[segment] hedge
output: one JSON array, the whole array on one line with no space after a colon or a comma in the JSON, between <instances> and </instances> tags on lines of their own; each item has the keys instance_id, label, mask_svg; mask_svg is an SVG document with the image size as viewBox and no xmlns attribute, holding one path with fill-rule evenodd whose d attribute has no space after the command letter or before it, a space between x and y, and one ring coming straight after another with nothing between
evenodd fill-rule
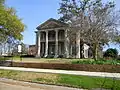
<instances>
[{"instance_id":1,"label":"hedge","mask_svg":"<svg viewBox=\"0 0 120 90\"><path fill-rule=\"evenodd\" d=\"M67 70L71 70L84 71L99 72L107 72L116 73L120 73L120 65L99 65L95 64L97 65L85 64L66 64L52 63L34 63L28 62L30 63L26 62L14 62L13 61L12 66L17 67L33 68L46 69L54 69Z\"/></svg>"}]
</instances>

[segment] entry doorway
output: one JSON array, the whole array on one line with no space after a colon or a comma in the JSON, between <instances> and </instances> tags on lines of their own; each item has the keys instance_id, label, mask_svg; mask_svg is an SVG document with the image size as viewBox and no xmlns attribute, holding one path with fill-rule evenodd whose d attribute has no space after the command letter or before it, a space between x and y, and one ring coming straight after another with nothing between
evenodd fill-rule
<instances>
[{"instance_id":1,"label":"entry doorway","mask_svg":"<svg viewBox=\"0 0 120 90\"><path fill-rule=\"evenodd\" d=\"M48 52L49 55L55 55L55 43L50 42L48 48L49 49Z\"/></svg>"}]
</instances>

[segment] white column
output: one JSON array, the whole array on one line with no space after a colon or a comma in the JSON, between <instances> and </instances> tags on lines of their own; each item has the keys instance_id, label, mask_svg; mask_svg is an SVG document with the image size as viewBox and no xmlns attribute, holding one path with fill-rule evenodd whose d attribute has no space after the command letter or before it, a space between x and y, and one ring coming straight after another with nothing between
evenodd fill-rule
<instances>
[{"instance_id":1,"label":"white column","mask_svg":"<svg viewBox=\"0 0 120 90\"><path fill-rule=\"evenodd\" d=\"M54 30L56 31L55 40L55 56L57 59L58 55L58 30Z\"/></svg>"},{"instance_id":2,"label":"white column","mask_svg":"<svg viewBox=\"0 0 120 90\"><path fill-rule=\"evenodd\" d=\"M66 58L69 58L69 38L67 32L67 28L65 31L65 54Z\"/></svg>"},{"instance_id":3,"label":"white column","mask_svg":"<svg viewBox=\"0 0 120 90\"><path fill-rule=\"evenodd\" d=\"M41 43L41 47L42 45L41 50L41 54L43 57L44 53L44 43Z\"/></svg>"},{"instance_id":4,"label":"white column","mask_svg":"<svg viewBox=\"0 0 120 90\"><path fill-rule=\"evenodd\" d=\"M72 44L70 47L70 54L72 57Z\"/></svg>"},{"instance_id":5,"label":"white column","mask_svg":"<svg viewBox=\"0 0 120 90\"><path fill-rule=\"evenodd\" d=\"M47 57L48 55L48 31L46 31L46 37L45 50L45 56L43 57Z\"/></svg>"},{"instance_id":6,"label":"white column","mask_svg":"<svg viewBox=\"0 0 120 90\"><path fill-rule=\"evenodd\" d=\"M88 52L89 46L85 44L84 45L84 58L88 58Z\"/></svg>"},{"instance_id":7,"label":"white column","mask_svg":"<svg viewBox=\"0 0 120 90\"><path fill-rule=\"evenodd\" d=\"M62 55L62 50L61 52L62 46L61 42L59 46L58 44L58 49L59 55Z\"/></svg>"},{"instance_id":8,"label":"white column","mask_svg":"<svg viewBox=\"0 0 120 90\"><path fill-rule=\"evenodd\" d=\"M78 33L80 32L76 33L76 58L80 58L80 33Z\"/></svg>"},{"instance_id":9,"label":"white column","mask_svg":"<svg viewBox=\"0 0 120 90\"><path fill-rule=\"evenodd\" d=\"M41 47L40 38L40 32L38 30L37 35L38 35L37 38L37 57L38 57L42 56L40 54L41 49L40 51Z\"/></svg>"}]
</instances>

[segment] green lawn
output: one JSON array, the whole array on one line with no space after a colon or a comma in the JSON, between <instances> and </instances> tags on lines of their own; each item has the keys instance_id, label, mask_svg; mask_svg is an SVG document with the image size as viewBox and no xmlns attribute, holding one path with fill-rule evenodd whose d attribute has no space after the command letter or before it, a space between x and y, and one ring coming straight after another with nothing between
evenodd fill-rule
<instances>
[{"instance_id":1,"label":"green lawn","mask_svg":"<svg viewBox=\"0 0 120 90\"><path fill-rule=\"evenodd\" d=\"M105 88L115 90L120 90L120 80L115 80L115 83L112 79L108 78L104 78L96 77L82 76L68 75L60 75L61 79L60 78L59 82L65 85L69 85L74 87L85 88L89 89L96 88Z\"/></svg>"},{"instance_id":2,"label":"green lawn","mask_svg":"<svg viewBox=\"0 0 120 90\"><path fill-rule=\"evenodd\" d=\"M73 59L59 58L22 58L22 62L34 62L47 63L73 63L71 62L80 60L82 61L85 60L94 60L92 59ZM21 62L20 58L19 57L15 57L14 56L13 61L17 62Z\"/></svg>"},{"instance_id":3,"label":"green lawn","mask_svg":"<svg viewBox=\"0 0 120 90\"><path fill-rule=\"evenodd\" d=\"M95 61L94 60L89 58L90 59L73 59L59 58L21 58L18 56L16 57L12 57L8 58L8 57L3 58L5 57L0 57L0 60L13 60L15 62L31 62L46 63L64 63L79 64L107 64L116 65L120 65L120 60L113 60L115 59L111 60L113 59L109 60L102 59Z\"/></svg>"},{"instance_id":4,"label":"green lawn","mask_svg":"<svg viewBox=\"0 0 120 90\"><path fill-rule=\"evenodd\" d=\"M5 57L5 58L0 56L0 60L3 60L1 61L6 60L11 60L13 58L9 58Z\"/></svg>"},{"instance_id":5,"label":"green lawn","mask_svg":"<svg viewBox=\"0 0 120 90\"><path fill-rule=\"evenodd\" d=\"M120 61L118 60L105 60L103 59L95 61L92 59L73 59L59 58L22 58L22 59L21 61L20 57L12 57L14 58L9 58L16 62L32 62L45 63L65 63L78 64L107 64L116 65L120 65Z\"/></svg>"},{"instance_id":6,"label":"green lawn","mask_svg":"<svg viewBox=\"0 0 120 90\"><path fill-rule=\"evenodd\" d=\"M58 74L54 74L40 73L26 72L14 71L4 70L0 70L0 77L2 78L6 78L18 80L33 82L39 83L52 84L67 86L80 88L89 89L89 90L93 88L106 88L112 90L120 90L120 80L115 80L117 79L113 80L112 78L102 78L98 77L82 76L68 75Z\"/></svg>"}]
</instances>

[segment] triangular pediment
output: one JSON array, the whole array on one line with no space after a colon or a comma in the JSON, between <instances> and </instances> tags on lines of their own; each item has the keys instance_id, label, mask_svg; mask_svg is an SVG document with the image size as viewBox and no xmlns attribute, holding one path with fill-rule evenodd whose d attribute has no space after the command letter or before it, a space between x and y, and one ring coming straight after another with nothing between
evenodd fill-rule
<instances>
[{"instance_id":1,"label":"triangular pediment","mask_svg":"<svg viewBox=\"0 0 120 90\"><path fill-rule=\"evenodd\" d=\"M57 20L51 18L51 19L48 20L42 24L37 27L38 30L45 29L57 28L61 27L65 27L67 24L64 23Z\"/></svg>"}]
</instances>

